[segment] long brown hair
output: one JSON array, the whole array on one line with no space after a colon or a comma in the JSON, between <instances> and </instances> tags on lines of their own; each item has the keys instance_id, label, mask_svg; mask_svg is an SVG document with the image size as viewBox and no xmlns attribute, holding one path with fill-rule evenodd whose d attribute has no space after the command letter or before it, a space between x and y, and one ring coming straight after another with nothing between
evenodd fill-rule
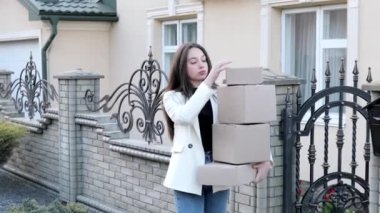
<instances>
[{"instance_id":1,"label":"long brown hair","mask_svg":"<svg viewBox=\"0 0 380 213\"><path fill-rule=\"evenodd\" d=\"M187 70L187 61L189 50L192 48L197 48L201 50L205 56L208 67L208 73L211 69L211 62L209 57L205 49L201 45L194 43L185 43L179 47L175 54L172 65L170 70L170 74L167 87L166 86L166 91L175 90L173 91L181 92L186 98L190 98L193 93L193 87L189 78ZM167 123L168 131L170 139L173 139L174 133L174 124L164 109L165 118Z\"/></svg>"}]
</instances>

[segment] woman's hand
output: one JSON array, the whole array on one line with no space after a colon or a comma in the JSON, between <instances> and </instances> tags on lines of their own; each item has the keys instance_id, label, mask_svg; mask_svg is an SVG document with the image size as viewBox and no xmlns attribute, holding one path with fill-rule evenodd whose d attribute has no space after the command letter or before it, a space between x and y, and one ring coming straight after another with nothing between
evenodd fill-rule
<instances>
[{"instance_id":1,"label":"woman's hand","mask_svg":"<svg viewBox=\"0 0 380 213\"><path fill-rule=\"evenodd\" d=\"M265 161L257 164L252 165L253 170L254 169L257 169L257 173L254 182L257 183L265 179L267 176L269 172L272 167L272 165L269 161Z\"/></svg>"},{"instance_id":2,"label":"woman's hand","mask_svg":"<svg viewBox=\"0 0 380 213\"><path fill-rule=\"evenodd\" d=\"M211 87L214 83L218 77L220 73L226 69L231 62L232 61L228 61L224 60L224 61L219 62L214 65L210 71L209 75L207 77L204 81L205 82L207 86Z\"/></svg>"}]
</instances>

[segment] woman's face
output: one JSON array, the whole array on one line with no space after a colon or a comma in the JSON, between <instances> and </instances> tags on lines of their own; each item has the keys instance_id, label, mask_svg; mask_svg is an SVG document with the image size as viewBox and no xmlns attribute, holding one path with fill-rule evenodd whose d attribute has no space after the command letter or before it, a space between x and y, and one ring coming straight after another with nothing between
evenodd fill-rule
<instances>
[{"instance_id":1,"label":"woman's face","mask_svg":"<svg viewBox=\"0 0 380 213\"><path fill-rule=\"evenodd\" d=\"M196 48L191 48L188 53L187 62L187 73L190 80L194 88L198 87L201 82L207 77L208 73L208 66L207 62L206 57L202 51L200 49Z\"/></svg>"}]
</instances>

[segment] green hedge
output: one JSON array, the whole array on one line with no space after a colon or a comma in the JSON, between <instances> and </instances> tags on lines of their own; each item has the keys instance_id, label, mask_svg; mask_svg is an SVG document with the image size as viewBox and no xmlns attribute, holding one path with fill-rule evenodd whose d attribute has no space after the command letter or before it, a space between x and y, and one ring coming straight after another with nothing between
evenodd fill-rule
<instances>
[{"instance_id":1,"label":"green hedge","mask_svg":"<svg viewBox=\"0 0 380 213\"><path fill-rule=\"evenodd\" d=\"M6 163L9 158L12 154L12 150L19 144L19 139L24 136L26 135L27 131L25 128L19 125L14 124L10 122L4 121L0 121L0 166Z\"/></svg>"},{"instance_id":2,"label":"green hedge","mask_svg":"<svg viewBox=\"0 0 380 213\"><path fill-rule=\"evenodd\" d=\"M58 200L53 201L53 202L46 206L44 205L39 205L37 201L33 199L26 199L28 200L24 200L22 204L18 206L11 207L8 211L8 213L85 213L89 212L87 208L83 205L78 203L69 203L65 205L64 205Z\"/></svg>"}]
</instances>

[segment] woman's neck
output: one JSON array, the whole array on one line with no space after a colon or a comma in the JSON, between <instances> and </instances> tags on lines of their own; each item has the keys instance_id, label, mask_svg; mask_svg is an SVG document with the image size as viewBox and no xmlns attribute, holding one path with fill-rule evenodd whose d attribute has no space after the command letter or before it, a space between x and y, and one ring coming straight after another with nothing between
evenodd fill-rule
<instances>
[{"instance_id":1,"label":"woman's neck","mask_svg":"<svg viewBox=\"0 0 380 213\"><path fill-rule=\"evenodd\" d=\"M193 87L194 88L198 88L198 86L203 82L201 81L192 81L191 83Z\"/></svg>"}]
</instances>

